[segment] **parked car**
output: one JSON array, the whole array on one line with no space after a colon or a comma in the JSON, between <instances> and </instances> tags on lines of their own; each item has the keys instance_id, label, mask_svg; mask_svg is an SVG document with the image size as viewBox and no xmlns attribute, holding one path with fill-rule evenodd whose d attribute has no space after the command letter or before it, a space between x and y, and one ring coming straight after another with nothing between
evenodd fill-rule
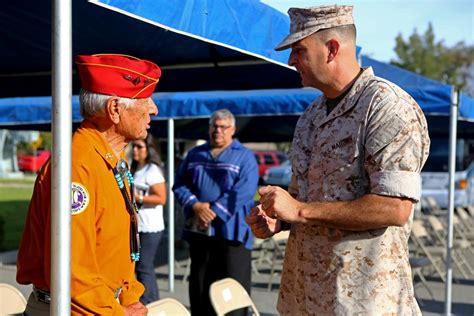
<instances>
[{"instance_id":1,"label":"parked car","mask_svg":"<svg viewBox=\"0 0 474 316\"><path fill-rule=\"evenodd\" d=\"M270 167L278 166L282 163L287 160L286 156L284 153L277 151L255 151L254 154L258 165L259 171L260 183L263 183L263 177L265 173L266 170Z\"/></svg>"},{"instance_id":2,"label":"parked car","mask_svg":"<svg viewBox=\"0 0 474 316\"><path fill-rule=\"evenodd\" d=\"M41 151L37 151L36 154L30 155L19 155L17 156L18 162L18 166L21 171L33 172L37 172L49 158L51 154L49 150L45 150Z\"/></svg>"},{"instance_id":3,"label":"parked car","mask_svg":"<svg viewBox=\"0 0 474 316\"><path fill-rule=\"evenodd\" d=\"M279 166L271 167L267 169L263 177L263 184L280 186L287 189L291 181L292 174L291 163L288 159Z\"/></svg>"}]
</instances>

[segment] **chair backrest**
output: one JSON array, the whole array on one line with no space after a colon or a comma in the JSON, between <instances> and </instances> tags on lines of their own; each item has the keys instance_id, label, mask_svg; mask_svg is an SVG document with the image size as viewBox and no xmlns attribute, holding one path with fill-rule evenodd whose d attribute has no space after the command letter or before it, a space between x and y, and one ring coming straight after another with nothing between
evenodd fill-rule
<instances>
[{"instance_id":1,"label":"chair backrest","mask_svg":"<svg viewBox=\"0 0 474 316\"><path fill-rule=\"evenodd\" d=\"M422 220L414 220L413 222L412 229L412 233L415 237L420 238L430 237L424 226Z\"/></svg>"},{"instance_id":2,"label":"chair backrest","mask_svg":"<svg viewBox=\"0 0 474 316\"><path fill-rule=\"evenodd\" d=\"M219 316L241 308L250 307L254 315L259 316L259 314L253 302L244 287L237 281L231 278L227 278L216 281L211 284L209 292L211 302L217 315Z\"/></svg>"},{"instance_id":3,"label":"chair backrest","mask_svg":"<svg viewBox=\"0 0 474 316\"><path fill-rule=\"evenodd\" d=\"M441 222L437 217L433 215L429 215L428 217L428 221L429 221L433 229L433 230L438 231L443 231L445 230L442 223Z\"/></svg>"},{"instance_id":4,"label":"chair backrest","mask_svg":"<svg viewBox=\"0 0 474 316\"><path fill-rule=\"evenodd\" d=\"M425 198L427 203L432 211L437 211L441 210L441 209L436 199L431 196L426 196Z\"/></svg>"},{"instance_id":5,"label":"chair backrest","mask_svg":"<svg viewBox=\"0 0 474 316\"><path fill-rule=\"evenodd\" d=\"M466 208L466 209L472 218L473 216L474 218L474 205L468 205Z\"/></svg>"},{"instance_id":6,"label":"chair backrest","mask_svg":"<svg viewBox=\"0 0 474 316\"><path fill-rule=\"evenodd\" d=\"M175 299L171 298L163 298L163 299L147 304L146 306L148 309L148 315L153 316L173 316L177 315L182 316L189 316L191 315L184 305Z\"/></svg>"},{"instance_id":7,"label":"chair backrest","mask_svg":"<svg viewBox=\"0 0 474 316\"><path fill-rule=\"evenodd\" d=\"M469 221L470 217L466 211L465 212L464 208L460 207L456 207L456 211L461 220L466 221L464 222Z\"/></svg>"},{"instance_id":8,"label":"chair backrest","mask_svg":"<svg viewBox=\"0 0 474 316\"><path fill-rule=\"evenodd\" d=\"M0 315L11 314L16 314L23 313L26 307L27 302L25 298L21 292L13 286L9 284L4 283L0 283Z\"/></svg>"},{"instance_id":9,"label":"chair backrest","mask_svg":"<svg viewBox=\"0 0 474 316\"><path fill-rule=\"evenodd\" d=\"M283 241L287 241L289 237L290 233L290 231L288 230L284 230L272 236L273 239L278 242Z\"/></svg>"},{"instance_id":10,"label":"chair backrest","mask_svg":"<svg viewBox=\"0 0 474 316\"><path fill-rule=\"evenodd\" d=\"M458 216L455 214L453 214L452 219L453 226L454 225L458 225L460 224L460 220Z\"/></svg>"},{"instance_id":11,"label":"chair backrest","mask_svg":"<svg viewBox=\"0 0 474 316\"><path fill-rule=\"evenodd\" d=\"M270 239L272 243L273 247L274 254L273 259L275 259L278 255L283 256L289 236L290 232L289 230L285 230L278 233L272 236Z\"/></svg>"}]
</instances>

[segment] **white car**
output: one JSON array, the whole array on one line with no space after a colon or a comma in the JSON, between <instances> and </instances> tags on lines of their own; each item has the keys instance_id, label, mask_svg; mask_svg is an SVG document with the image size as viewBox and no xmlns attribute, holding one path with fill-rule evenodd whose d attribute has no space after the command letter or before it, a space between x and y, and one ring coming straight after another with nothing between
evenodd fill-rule
<instances>
[{"instance_id":1,"label":"white car","mask_svg":"<svg viewBox=\"0 0 474 316\"><path fill-rule=\"evenodd\" d=\"M264 177L263 175L263 180L266 185L273 185L280 186L286 189L289 185L291 181L292 173L291 167L291 163L288 159L278 166L268 168L265 172Z\"/></svg>"}]
</instances>

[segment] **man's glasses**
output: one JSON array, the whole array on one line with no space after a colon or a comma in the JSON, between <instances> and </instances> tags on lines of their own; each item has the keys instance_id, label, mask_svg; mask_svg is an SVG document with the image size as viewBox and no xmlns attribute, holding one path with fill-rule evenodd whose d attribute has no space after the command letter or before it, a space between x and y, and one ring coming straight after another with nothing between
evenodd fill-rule
<instances>
[{"instance_id":1,"label":"man's glasses","mask_svg":"<svg viewBox=\"0 0 474 316\"><path fill-rule=\"evenodd\" d=\"M133 144L132 147L135 148L135 147L139 149L141 149L145 147L145 145L135 144Z\"/></svg>"},{"instance_id":2,"label":"man's glasses","mask_svg":"<svg viewBox=\"0 0 474 316\"><path fill-rule=\"evenodd\" d=\"M221 131L225 132L227 129L231 127L230 125L226 126L227 125L210 125L211 129L216 130L221 129Z\"/></svg>"}]
</instances>

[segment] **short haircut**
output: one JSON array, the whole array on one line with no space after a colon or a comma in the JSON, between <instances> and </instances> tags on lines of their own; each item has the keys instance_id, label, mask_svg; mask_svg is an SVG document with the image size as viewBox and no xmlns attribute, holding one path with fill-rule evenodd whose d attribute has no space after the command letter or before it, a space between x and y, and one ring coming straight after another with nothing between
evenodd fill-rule
<instances>
[{"instance_id":1,"label":"short haircut","mask_svg":"<svg viewBox=\"0 0 474 316\"><path fill-rule=\"evenodd\" d=\"M212 125L216 119L229 119L231 123L231 126L234 127L235 125L235 118L233 114L227 109L221 109L214 112L213 112L209 121L209 125Z\"/></svg>"},{"instance_id":2,"label":"short haircut","mask_svg":"<svg viewBox=\"0 0 474 316\"><path fill-rule=\"evenodd\" d=\"M327 42L330 38L336 37L342 40L347 41L353 41L355 44L356 38L356 28L354 24L349 24L321 30L313 34L318 39L323 42Z\"/></svg>"},{"instance_id":3,"label":"short haircut","mask_svg":"<svg viewBox=\"0 0 474 316\"><path fill-rule=\"evenodd\" d=\"M82 117L86 119L93 116L101 116L104 114L104 110L107 102L112 96L108 95L100 94L89 91L85 89L81 89L80 94L80 113ZM119 103L123 104L127 107L133 104L135 100L126 98L119 97Z\"/></svg>"}]
</instances>

